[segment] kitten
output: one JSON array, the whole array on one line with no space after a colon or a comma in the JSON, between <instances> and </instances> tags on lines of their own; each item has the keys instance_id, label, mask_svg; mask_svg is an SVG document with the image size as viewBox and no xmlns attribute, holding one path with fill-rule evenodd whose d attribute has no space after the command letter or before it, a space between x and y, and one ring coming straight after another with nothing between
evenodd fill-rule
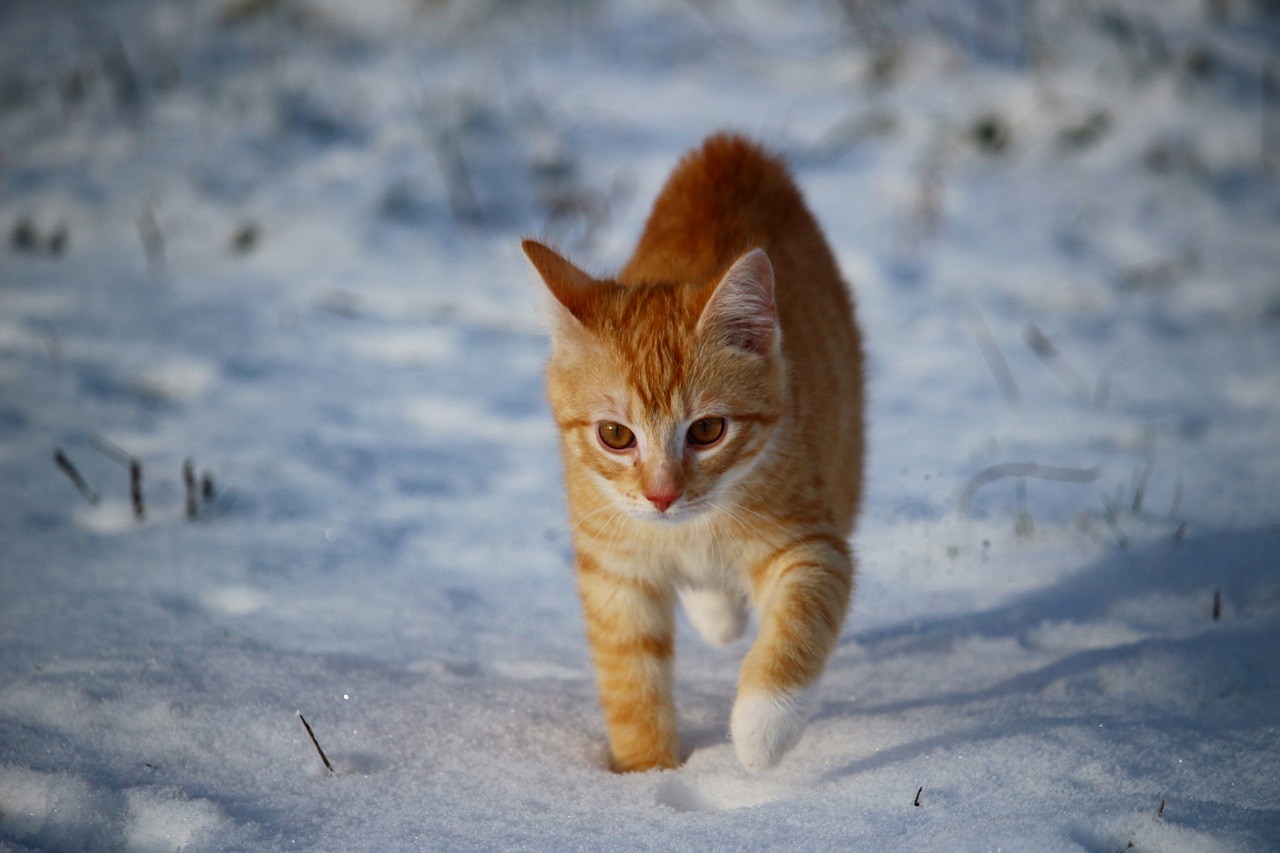
<instances>
[{"instance_id":1,"label":"kitten","mask_svg":"<svg viewBox=\"0 0 1280 853\"><path fill-rule=\"evenodd\" d=\"M632 259L615 279L595 279L537 241L524 241L524 251L555 298L556 316L547 378L549 398L559 427L580 591L616 771L677 767L680 760L672 680L674 606L678 597L699 634L716 646L741 636L751 604L760 628L743 662L729 729L739 761L751 771L771 767L799 740L815 702L815 689L846 612L854 571L849 539L860 497L864 438L861 348L852 306L832 254L782 161L742 137L716 134L680 162L659 196Z\"/></svg>"}]
</instances>

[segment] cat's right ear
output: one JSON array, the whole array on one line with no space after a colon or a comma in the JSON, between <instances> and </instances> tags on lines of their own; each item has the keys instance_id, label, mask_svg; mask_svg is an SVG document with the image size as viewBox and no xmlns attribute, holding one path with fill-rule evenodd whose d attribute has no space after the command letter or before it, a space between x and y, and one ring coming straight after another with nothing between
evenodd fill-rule
<instances>
[{"instance_id":1,"label":"cat's right ear","mask_svg":"<svg viewBox=\"0 0 1280 853\"><path fill-rule=\"evenodd\" d=\"M560 305L574 315L578 314L594 282L590 276L548 247L536 241L527 239L522 242L523 250L529 260L538 272L547 287Z\"/></svg>"},{"instance_id":2,"label":"cat's right ear","mask_svg":"<svg viewBox=\"0 0 1280 853\"><path fill-rule=\"evenodd\" d=\"M554 341L557 346L568 345L575 341L586 341L590 337L579 318L595 282L593 278L551 249L536 241L527 239L522 242L522 249L555 299L555 322Z\"/></svg>"}]
</instances>

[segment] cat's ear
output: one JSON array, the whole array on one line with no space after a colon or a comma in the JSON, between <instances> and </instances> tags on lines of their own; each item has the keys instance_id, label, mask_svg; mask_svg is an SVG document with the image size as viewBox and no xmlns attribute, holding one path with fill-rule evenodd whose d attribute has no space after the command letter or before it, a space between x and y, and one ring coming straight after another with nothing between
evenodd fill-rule
<instances>
[{"instance_id":1,"label":"cat's ear","mask_svg":"<svg viewBox=\"0 0 1280 853\"><path fill-rule=\"evenodd\" d=\"M697 325L699 334L716 333L722 335L733 345L761 355L766 355L771 351L778 336L778 327L774 296L774 276L772 264L763 249L754 249L737 259L716 286L702 312Z\"/></svg>"},{"instance_id":2,"label":"cat's ear","mask_svg":"<svg viewBox=\"0 0 1280 853\"><path fill-rule=\"evenodd\" d=\"M522 242L523 250L529 260L538 272L547 287L560 305L576 316L594 283L592 277L546 246L536 241L527 239Z\"/></svg>"},{"instance_id":3,"label":"cat's ear","mask_svg":"<svg viewBox=\"0 0 1280 853\"><path fill-rule=\"evenodd\" d=\"M592 277L546 246L536 241L527 239L522 242L523 251L540 276L554 298L555 319L554 342L557 347L588 341L591 337L579 319L579 313L583 308L595 283Z\"/></svg>"}]
</instances>

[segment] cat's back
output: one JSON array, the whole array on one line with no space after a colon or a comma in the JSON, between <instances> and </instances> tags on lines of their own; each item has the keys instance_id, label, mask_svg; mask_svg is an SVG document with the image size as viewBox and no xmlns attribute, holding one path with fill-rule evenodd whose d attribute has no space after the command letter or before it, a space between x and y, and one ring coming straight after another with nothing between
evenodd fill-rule
<instances>
[{"instance_id":1,"label":"cat's back","mask_svg":"<svg viewBox=\"0 0 1280 853\"><path fill-rule=\"evenodd\" d=\"M764 248L774 266L775 294L795 418L794 449L812 464L816 487L841 520L851 516L860 496L863 443L863 391L861 347L852 302L831 250L782 158L740 135L718 133L681 160L660 193L632 257L618 277L623 284L666 282L701 288L713 285L737 258L752 248Z\"/></svg>"},{"instance_id":2,"label":"cat's back","mask_svg":"<svg viewBox=\"0 0 1280 853\"><path fill-rule=\"evenodd\" d=\"M633 256L618 278L625 283L674 282L703 286L712 284L744 252L753 248L764 248L779 273L779 306L790 296L809 289L810 279L817 289L832 291L848 302L836 265L818 227L782 158L741 135L717 133L681 160L659 194ZM789 280L787 272L808 272L806 279Z\"/></svg>"},{"instance_id":3,"label":"cat's back","mask_svg":"<svg viewBox=\"0 0 1280 853\"><path fill-rule=\"evenodd\" d=\"M847 363L858 358L860 349L851 300L830 248L782 158L749 139L735 134L716 134L680 161L657 198L633 256L618 277L625 284L664 282L709 288L746 250L764 248L774 266L776 282L775 296L789 361L805 364L818 359Z\"/></svg>"}]
</instances>

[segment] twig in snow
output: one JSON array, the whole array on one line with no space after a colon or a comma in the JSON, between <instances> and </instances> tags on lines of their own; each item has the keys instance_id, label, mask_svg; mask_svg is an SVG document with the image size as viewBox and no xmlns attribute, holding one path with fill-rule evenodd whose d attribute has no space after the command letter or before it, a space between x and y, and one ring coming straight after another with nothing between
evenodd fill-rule
<instances>
[{"instance_id":1,"label":"twig in snow","mask_svg":"<svg viewBox=\"0 0 1280 853\"><path fill-rule=\"evenodd\" d=\"M61 256L67 248L69 237L69 233L66 225L59 225L48 238L48 250L49 254L55 257Z\"/></svg>"},{"instance_id":2,"label":"twig in snow","mask_svg":"<svg viewBox=\"0 0 1280 853\"><path fill-rule=\"evenodd\" d=\"M1025 477L1017 477L1015 483L1016 516L1015 527L1015 534L1021 538L1029 538L1034 532L1034 519L1027 505L1026 482Z\"/></svg>"},{"instance_id":3,"label":"twig in snow","mask_svg":"<svg viewBox=\"0 0 1280 853\"><path fill-rule=\"evenodd\" d=\"M1117 285L1122 291L1133 292L1158 292L1173 288L1188 274L1196 271L1200 265L1199 256L1192 250L1188 250L1178 257L1135 266L1120 273Z\"/></svg>"},{"instance_id":4,"label":"twig in snow","mask_svg":"<svg viewBox=\"0 0 1280 853\"><path fill-rule=\"evenodd\" d=\"M184 460L182 472L185 491L185 511L187 519L195 519L198 513L199 501L193 461L189 458Z\"/></svg>"},{"instance_id":5,"label":"twig in snow","mask_svg":"<svg viewBox=\"0 0 1280 853\"><path fill-rule=\"evenodd\" d=\"M1012 132L1007 121L997 113L989 113L978 119L969 130L970 140L984 153L995 155L1000 153L1007 149L1012 140Z\"/></svg>"},{"instance_id":6,"label":"twig in snow","mask_svg":"<svg viewBox=\"0 0 1280 853\"><path fill-rule=\"evenodd\" d=\"M260 236L260 231L256 223L249 221L239 226L233 235L231 242L232 251L236 254L243 255L250 253L257 246Z\"/></svg>"},{"instance_id":7,"label":"twig in snow","mask_svg":"<svg viewBox=\"0 0 1280 853\"><path fill-rule=\"evenodd\" d=\"M141 463L135 459L130 461L129 468L130 490L130 497L135 519L140 522L145 520L145 507L142 490L142 470Z\"/></svg>"},{"instance_id":8,"label":"twig in snow","mask_svg":"<svg viewBox=\"0 0 1280 853\"><path fill-rule=\"evenodd\" d=\"M941 227L944 210L944 188L943 173L945 164L946 144L944 139L940 138L926 150L920 168L917 193L913 206L919 239L926 239L934 237Z\"/></svg>"},{"instance_id":9,"label":"twig in snow","mask_svg":"<svg viewBox=\"0 0 1280 853\"><path fill-rule=\"evenodd\" d=\"M1012 404L1019 402L1020 392L1013 375L1006 361L982 315L976 307L965 303L965 314L969 329L980 349L1007 403Z\"/></svg>"},{"instance_id":10,"label":"twig in snow","mask_svg":"<svg viewBox=\"0 0 1280 853\"><path fill-rule=\"evenodd\" d=\"M1165 805L1165 801L1166 800L1162 799L1159 805L1157 813L1157 818L1162 818Z\"/></svg>"},{"instance_id":11,"label":"twig in snow","mask_svg":"<svg viewBox=\"0 0 1280 853\"><path fill-rule=\"evenodd\" d=\"M14 250L29 253L43 253L53 257L59 257L66 249L69 238L67 226L60 223L46 238L40 232L30 218L24 217L16 223L10 234L10 244Z\"/></svg>"},{"instance_id":12,"label":"twig in snow","mask_svg":"<svg viewBox=\"0 0 1280 853\"><path fill-rule=\"evenodd\" d=\"M1119 546L1123 549L1127 548L1129 544L1129 540L1119 524L1119 504L1108 496L1104 495L1103 499L1104 507L1103 517L1117 539Z\"/></svg>"},{"instance_id":13,"label":"twig in snow","mask_svg":"<svg viewBox=\"0 0 1280 853\"><path fill-rule=\"evenodd\" d=\"M1004 463L992 466L980 472L969 480L962 489L958 500L960 510L966 513L976 493L985 486L1000 479L1011 477L1029 477L1054 481L1084 483L1092 482L1100 476L1100 468L1096 467L1087 469L1045 466L1036 463L1022 462L1020 463Z\"/></svg>"},{"instance_id":14,"label":"twig in snow","mask_svg":"<svg viewBox=\"0 0 1280 853\"><path fill-rule=\"evenodd\" d=\"M201 474L200 489L201 497L203 501L208 502L212 501L215 496L215 485L213 476L211 472L206 470Z\"/></svg>"},{"instance_id":15,"label":"twig in snow","mask_svg":"<svg viewBox=\"0 0 1280 853\"><path fill-rule=\"evenodd\" d=\"M1035 324L1028 324L1025 334L1026 342L1036 356L1044 362L1067 389L1084 402L1091 402L1093 398L1089 391L1088 382L1080 372L1066 360L1044 333Z\"/></svg>"},{"instance_id":16,"label":"twig in snow","mask_svg":"<svg viewBox=\"0 0 1280 853\"><path fill-rule=\"evenodd\" d=\"M1188 529L1188 525L1185 521L1179 524L1179 525L1174 534L1174 541L1181 542L1185 537Z\"/></svg>"},{"instance_id":17,"label":"twig in snow","mask_svg":"<svg viewBox=\"0 0 1280 853\"><path fill-rule=\"evenodd\" d=\"M305 729L323 762L330 774L335 772L333 767L323 750L320 746L311 728L299 710L298 715Z\"/></svg>"},{"instance_id":18,"label":"twig in snow","mask_svg":"<svg viewBox=\"0 0 1280 853\"><path fill-rule=\"evenodd\" d=\"M152 209L148 205L138 217L136 224L147 265L148 272L154 279L162 276L165 270L165 245L164 236Z\"/></svg>"},{"instance_id":19,"label":"twig in snow","mask_svg":"<svg viewBox=\"0 0 1280 853\"><path fill-rule=\"evenodd\" d=\"M1273 176L1280 168L1280 68L1274 60L1270 60L1263 66L1262 81L1262 138L1261 143L1263 168Z\"/></svg>"},{"instance_id":20,"label":"twig in snow","mask_svg":"<svg viewBox=\"0 0 1280 853\"><path fill-rule=\"evenodd\" d=\"M455 133L445 129L436 134L434 141L434 147L439 167L446 183L447 194L451 209L457 219L464 222L473 223L480 220L481 215L462 148Z\"/></svg>"},{"instance_id":21,"label":"twig in snow","mask_svg":"<svg viewBox=\"0 0 1280 853\"><path fill-rule=\"evenodd\" d=\"M1136 515L1141 512L1145 498L1145 494L1154 464L1151 460L1148 460L1143 467L1134 473L1134 493L1131 506L1132 512Z\"/></svg>"},{"instance_id":22,"label":"twig in snow","mask_svg":"<svg viewBox=\"0 0 1280 853\"><path fill-rule=\"evenodd\" d=\"M100 496L90 488L80 473L66 456L61 449L55 449L54 460L57 465L70 480L75 487L88 503L95 506L100 502Z\"/></svg>"},{"instance_id":23,"label":"twig in snow","mask_svg":"<svg viewBox=\"0 0 1280 853\"><path fill-rule=\"evenodd\" d=\"M923 789L922 785L918 790L914 800L914 807L921 807L921 797Z\"/></svg>"},{"instance_id":24,"label":"twig in snow","mask_svg":"<svg viewBox=\"0 0 1280 853\"><path fill-rule=\"evenodd\" d=\"M944 187L943 174L947 152L946 137L936 133L933 140L925 149L919 169L919 175L914 199L909 204L909 214L905 216L894 237L897 250L908 254L917 252L924 243L935 236L941 227L944 203Z\"/></svg>"},{"instance_id":25,"label":"twig in snow","mask_svg":"<svg viewBox=\"0 0 1280 853\"><path fill-rule=\"evenodd\" d=\"M1220 588L1214 591L1212 610L1212 617L1213 621L1219 621L1222 614L1222 602L1221 591Z\"/></svg>"},{"instance_id":26,"label":"twig in snow","mask_svg":"<svg viewBox=\"0 0 1280 853\"><path fill-rule=\"evenodd\" d=\"M436 159L438 168L445 183L446 193L451 210L456 220L466 223L480 222L481 212L461 145L455 132L446 123L428 115L426 104L419 103L417 111L418 119Z\"/></svg>"},{"instance_id":27,"label":"twig in snow","mask_svg":"<svg viewBox=\"0 0 1280 853\"><path fill-rule=\"evenodd\" d=\"M10 234L10 244L16 250L27 252L37 251L39 242L39 235L34 224L28 218L23 218L16 223Z\"/></svg>"}]
</instances>

